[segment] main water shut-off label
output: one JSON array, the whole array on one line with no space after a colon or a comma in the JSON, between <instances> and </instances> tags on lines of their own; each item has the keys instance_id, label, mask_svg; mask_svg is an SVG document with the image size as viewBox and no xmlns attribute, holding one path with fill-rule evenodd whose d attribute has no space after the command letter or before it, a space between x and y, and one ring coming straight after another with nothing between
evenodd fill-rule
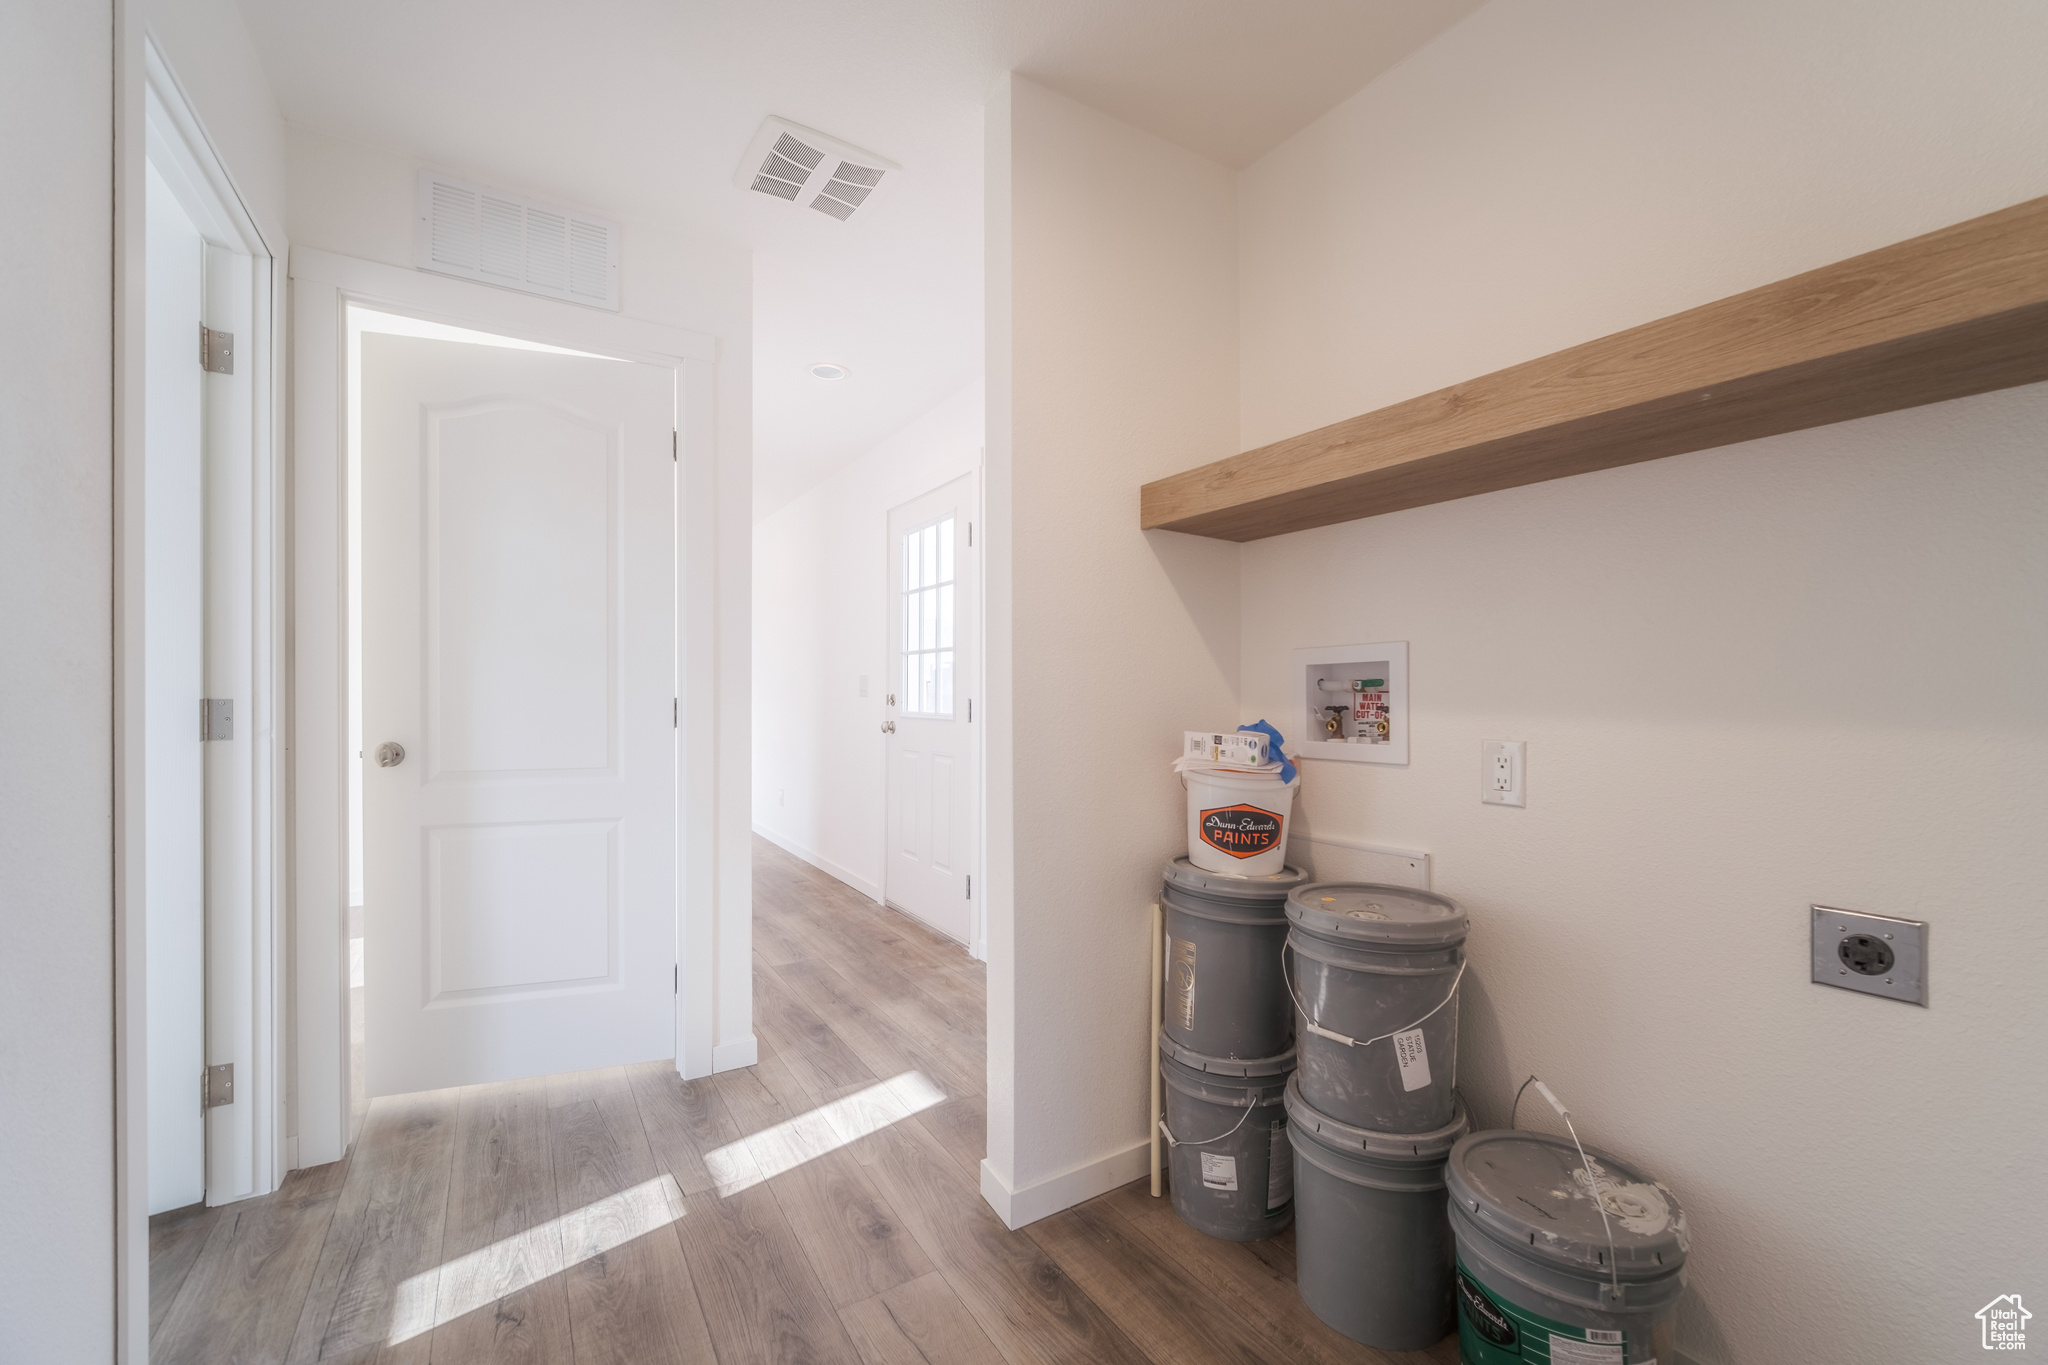
<instances>
[{"instance_id":1,"label":"main water shut-off label","mask_svg":"<svg viewBox=\"0 0 2048 1365\"><path fill-rule=\"evenodd\" d=\"M1277 847L1281 842L1283 819L1279 814L1246 804L1204 810L1199 813L1199 836L1204 844L1235 858L1242 859L1253 857Z\"/></svg>"}]
</instances>

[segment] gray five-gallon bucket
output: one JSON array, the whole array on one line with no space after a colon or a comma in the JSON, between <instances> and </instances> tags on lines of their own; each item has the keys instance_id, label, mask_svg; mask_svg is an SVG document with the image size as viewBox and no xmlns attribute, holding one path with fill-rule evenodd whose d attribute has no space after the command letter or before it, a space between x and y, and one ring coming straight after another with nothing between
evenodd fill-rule
<instances>
[{"instance_id":1,"label":"gray five-gallon bucket","mask_svg":"<svg viewBox=\"0 0 2048 1365\"><path fill-rule=\"evenodd\" d=\"M1301 1098L1323 1114L1366 1131L1399 1133L1433 1132L1452 1121L1460 985L1468 918L1452 900L1425 891L1385 885L1329 883L1299 887L1288 898L1287 964L1298 1010L1297 1033Z\"/></svg>"},{"instance_id":2,"label":"gray five-gallon bucket","mask_svg":"<svg viewBox=\"0 0 2048 1365\"><path fill-rule=\"evenodd\" d=\"M1463 1103L1454 1101L1452 1122L1431 1132L1404 1135L1366 1131L1322 1115L1300 1097L1297 1077L1287 1088L1285 1100L1296 1165L1296 1231L1297 1281L1302 1300L1326 1323L1349 1338L1385 1350L1420 1350L1441 1340L1452 1329L1454 1310L1452 1235L1446 1213L1444 1167L1453 1146L1470 1129Z\"/></svg>"},{"instance_id":3,"label":"gray five-gallon bucket","mask_svg":"<svg viewBox=\"0 0 2048 1365\"><path fill-rule=\"evenodd\" d=\"M1520 1365L1540 1350L1552 1360L1580 1365L1635 1365L1673 1359L1675 1314L1688 1242L1685 1214L1673 1195L1628 1164L1588 1147L1593 1169L1590 1179L1571 1140L1525 1131L1496 1130L1470 1134L1453 1148L1446 1175L1457 1255L1458 1328L1464 1365ZM1597 1180L1607 1216L1605 1227L1590 1186Z\"/></svg>"},{"instance_id":4,"label":"gray five-gallon bucket","mask_svg":"<svg viewBox=\"0 0 2048 1365\"><path fill-rule=\"evenodd\" d=\"M1241 877L1204 871L1182 856L1166 865L1162 897L1166 936L1165 1031L1177 1044L1206 1055L1244 1059L1276 1056L1290 1046L1294 1028L1293 1010L1282 974L1281 955L1288 928L1287 894L1307 881L1306 874L1294 868L1263 877Z\"/></svg>"},{"instance_id":5,"label":"gray five-gallon bucket","mask_svg":"<svg viewBox=\"0 0 2048 1365\"><path fill-rule=\"evenodd\" d=\"M1230 1241L1250 1241L1272 1236L1287 1227L1293 1218L1293 1170L1282 1096L1295 1059L1292 1050L1264 1059L1226 1059L1195 1053L1162 1036L1160 1047L1172 1203L1183 1220L1197 1231Z\"/></svg>"}]
</instances>

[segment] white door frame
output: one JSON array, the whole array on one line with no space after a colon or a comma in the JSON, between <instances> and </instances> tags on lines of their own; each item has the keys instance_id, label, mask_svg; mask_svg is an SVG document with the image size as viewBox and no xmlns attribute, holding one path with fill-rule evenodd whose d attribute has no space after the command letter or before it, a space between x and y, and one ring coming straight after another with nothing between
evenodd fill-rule
<instances>
[{"instance_id":1,"label":"white door frame","mask_svg":"<svg viewBox=\"0 0 2048 1365\"><path fill-rule=\"evenodd\" d=\"M117 1274L116 1345L122 1361L146 1359L148 1311L148 1087L146 989L144 536L145 526L146 166L155 164L206 243L221 292L208 285L209 309L234 332L238 381L227 405L207 415L209 483L228 489L236 516L224 524L216 503L207 532L209 648L232 658L236 745L231 763L209 754L207 800L247 818L210 822L207 925L209 1049L221 1037L237 1062L235 1115L209 1115L208 1203L273 1191L285 1170L281 1038L283 820L279 820L280 730L277 719L284 646L278 425L282 390L276 345L285 305L276 257L160 51L138 22L124 15L117 64L116 455L115 1010ZM215 1135L223 1139L223 1165L215 1166Z\"/></svg>"},{"instance_id":2,"label":"white door frame","mask_svg":"<svg viewBox=\"0 0 2048 1365\"><path fill-rule=\"evenodd\" d=\"M736 879L720 867L720 730L718 545L719 489L714 411L719 343L712 336L491 286L302 248L292 251L294 579L294 876L297 1165L312 1166L341 1158L349 1142L347 951L347 597L346 307L351 304L675 369L677 378L679 446L678 673L681 750L677 810L679 956L691 975L677 999L677 1069L691 1078L755 1062L754 1037L718 1038L721 1012L752 1017L746 970L751 940L719 912Z\"/></svg>"}]
</instances>

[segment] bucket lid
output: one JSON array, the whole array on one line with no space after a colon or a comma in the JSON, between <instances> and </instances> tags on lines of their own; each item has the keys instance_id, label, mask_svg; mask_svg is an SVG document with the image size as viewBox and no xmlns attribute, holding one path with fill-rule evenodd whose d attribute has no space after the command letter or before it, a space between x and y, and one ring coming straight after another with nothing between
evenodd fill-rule
<instances>
[{"instance_id":1,"label":"bucket lid","mask_svg":"<svg viewBox=\"0 0 2048 1365\"><path fill-rule=\"evenodd\" d=\"M1446 1177L1452 1203L1463 1219L1520 1256L1543 1263L1561 1264L1602 1277L1607 1275L1608 1235L1575 1146L1569 1139L1523 1130L1490 1130L1465 1136L1451 1151ZM1684 1212L1673 1194L1633 1166L1589 1146L1586 1150L1601 1184L1619 1277L1645 1280L1674 1273L1683 1265L1689 1240Z\"/></svg>"},{"instance_id":2,"label":"bucket lid","mask_svg":"<svg viewBox=\"0 0 2048 1365\"><path fill-rule=\"evenodd\" d=\"M1297 1075L1289 1078L1284 1100L1291 1132L1297 1140L1304 1134L1312 1135L1321 1145L1348 1153L1359 1153L1381 1161L1440 1162L1470 1130L1470 1119L1461 1096L1453 1093L1452 1119L1439 1129L1417 1134L1388 1133L1360 1128L1335 1119L1310 1105L1300 1095Z\"/></svg>"},{"instance_id":3,"label":"bucket lid","mask_svg":"<svg viewBox=\"0 0 2048 1365\"><path fill-rule=\"evenodd\" d=\"M1244 1059L1217 1056L1198 1052L1181 1044L1162 1031L1159 1036L1161 1055L1189 1069L1216 1076L1251 1078L1269 1077L1288 1074L1296 1068L1296 1049L1291 1046L1283 1053L1266 1058Z\"/></svg>"},{"instance_id":4,"label":"bucket lid","mask_svg":"<svg viewBox=\"0 0 2048 1365\"><path fill-rule=\"evenodd\" d=\"M1319 883L1298 887L1288 895L1287 918L1306 932L1332 940L1417 948L1447 947L1463 942L1470 926L1466 913L1451 899L1422 890L1381 884Z\"/></svg>"},{"instance_id":5,"label":"bucket lid","mask_svg":"<svg viewBox=\"0 0 2048 1365\"><path fill-rule=\"evenodd\" d=\"M1205 897L1253 903L1277 907L1285 901L1289 893L1307 882L1307 873L1292 866L1265 876L1241 876L1209 871L1195 867L1187 856L1174 858L1164 868L1163 881L1168 888Z\"/></svg>"}]
</instances>

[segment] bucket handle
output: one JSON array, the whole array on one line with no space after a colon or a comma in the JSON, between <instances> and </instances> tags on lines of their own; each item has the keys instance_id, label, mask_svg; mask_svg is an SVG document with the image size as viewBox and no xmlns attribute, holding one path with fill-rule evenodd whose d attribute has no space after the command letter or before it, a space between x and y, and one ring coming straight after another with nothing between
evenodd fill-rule
<instances>
[{"instance_id":1,"label":"bucket handle","mask_svg":"<svg viewBox=\"0 0 2048 1365\"><path fill-rule=\"evenodd\" d=\"M1252 1112L1260 1106L1254 1102L1247 1105L1237 1124L1224 1133L1212 1138L1198 1142L1185 1142L1175 1137L1163 1117L1159 1125L1161 1133L1165 1136L1170 1147L1185 1145L1193 1147L1203 1147L1215 1144L1233 1135L1242 1128Z\"/></svg>"},{"instance_id":2,"label":"bucket handle","mask_svg":"<svg viewBox=\"0 0 2048 1365\"><path fill-rule=\"evenodd\" d=\"M1375 1042L1385 1040L1416 1028L1454 999L1469 958L1462 958L1444 999L1414 1022L1384 1034L1361 1041L1320 1026L1310 1014L1301 1000L1288 968L1289 959L1294 950L1291 943L1283 944L1282 966L1284 982L1310 1033L1336 1041L1350 1047L1363 1047Z\"/></svg>"}]
</instances>

